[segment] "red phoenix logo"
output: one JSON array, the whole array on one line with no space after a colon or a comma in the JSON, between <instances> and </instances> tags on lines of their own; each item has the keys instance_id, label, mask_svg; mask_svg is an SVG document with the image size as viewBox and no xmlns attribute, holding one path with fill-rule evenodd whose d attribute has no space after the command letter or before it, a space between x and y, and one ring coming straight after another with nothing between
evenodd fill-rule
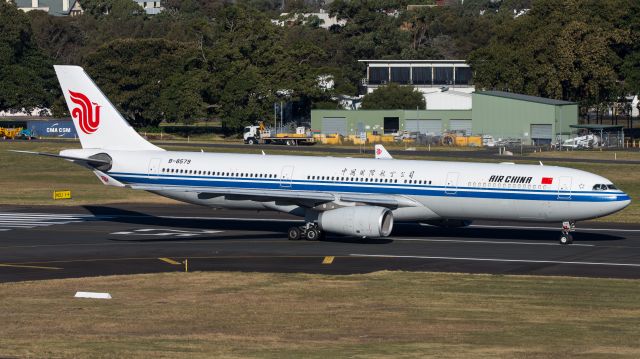
<instances>
[{"instance_id":1,"label":"red phoenix logo","mask_svg":"<svg viewBox=\"0 0 640 359\"><path fill-rule=\"evenodd\" d=\"M377 149L376 150L377 154L380 155L382 154L382 150L379 148Z\"/></svg>"},{"instance_id":2,"label":"red phoenix logo","mask_svg":"<svg viewBox=\"0 0 640 359\"><path fill-rule=\"evenodd\" d=\"M74 119L78 121L80 129L85 133L88 134L94 133L98 128L100 121L100 106L96 103L92 103L87 96L81 93L69 90L71 101L79 106L73 109L71 114Z\"/></svg>"}]
</instances>

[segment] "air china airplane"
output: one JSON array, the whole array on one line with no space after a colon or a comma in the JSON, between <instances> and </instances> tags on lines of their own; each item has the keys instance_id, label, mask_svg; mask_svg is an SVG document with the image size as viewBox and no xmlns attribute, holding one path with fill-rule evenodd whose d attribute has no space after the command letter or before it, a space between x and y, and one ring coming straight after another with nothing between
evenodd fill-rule
<instances>
[{"instance_id":1,"label":"air china airplane","mask_svg":"<svg viewBox=\"0 0 640 359\"><path fill-rule=\"evenodd\" d=\"M606 178L580 170L552 166L403 160L389 160L294 156L208 153L166 151L146 141L133 129L81 68L74 66L54 66L83 149L68 149L56 154L27 152L69 160L90 169L106 185L147 191L184 202L211 207L280 211L306 218L305 225L288 229L288 239L316 240L326 232L357 237L385 237L390 235L395 221L413 221L447 227L465 226L475 219L562 223L560 243L571 244L576 221L601 217L618 211L629 205L630 197L618 189Z\"/></svg>"}]
</instances>

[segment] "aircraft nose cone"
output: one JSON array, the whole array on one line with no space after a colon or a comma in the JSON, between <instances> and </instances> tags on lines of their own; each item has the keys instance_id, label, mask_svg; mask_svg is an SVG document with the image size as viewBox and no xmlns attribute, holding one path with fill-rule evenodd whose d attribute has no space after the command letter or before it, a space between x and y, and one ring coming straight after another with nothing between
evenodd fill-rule
<instances>
[{"instance_id":1,"label":"aircraft nose cone","mask_svg":"<svg viewBox=\"0 0 640 359\"><path fill-rule=\"evenodd\" d=\"M624 193L622 193L622 194L618 196L617 207L616 212L625 208L631 203L631 199L628 194Z\"/></svg>"},{"instance_id":2,"label":"aircraft nose cone","mask_svg":"<svg viewBox=\"0 0 640 359\"><path fill-rule=\"evenodd\" d=\"M625 198L626 196L627 198L628 199L621 201L621 208L624 208L628 206L631 202L631 200L629 196L625 194Z\"/></svg>"}]
</instances>

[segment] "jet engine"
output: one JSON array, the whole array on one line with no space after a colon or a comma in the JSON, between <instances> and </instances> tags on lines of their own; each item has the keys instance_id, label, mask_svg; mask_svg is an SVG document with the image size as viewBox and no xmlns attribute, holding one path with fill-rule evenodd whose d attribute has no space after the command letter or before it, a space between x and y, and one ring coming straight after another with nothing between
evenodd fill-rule
<instances>
[{"instance_id":1,"label":"jet engine","mask_svg":"<svg viewBox=\"0 0 640 359\"><path fill-rule=\"evenodd\" d=\"M323 212L319 214L318 221L319 226L323 231L350 236L365 237L384 237L389 236L392 230L394 221L392 212L388 208L373 206L356 206L339 208Z\"/></svg>"}]
</instances>

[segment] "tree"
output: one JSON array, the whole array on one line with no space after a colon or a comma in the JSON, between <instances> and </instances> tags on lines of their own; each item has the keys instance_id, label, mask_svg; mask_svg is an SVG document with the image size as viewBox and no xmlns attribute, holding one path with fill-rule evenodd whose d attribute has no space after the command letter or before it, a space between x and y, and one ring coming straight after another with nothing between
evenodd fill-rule
<instances>
[{"instance_id":1,"label":"tree","mask_svg":"<svg viewBox=\"0 0 640 359\"><path fill-rule=\"evenodd\" d=\"M371 93L364 96L361 107L363 109L414 109L416 108L425 109L426 105L424 97L419 91L410 86L402 86L392 83L388 85L380 87Z\"/></svg>"},{"instance_id":2,"label":"tree","mask_svg":"<svg viewBox=\"0 0 640 359\"><path fill-rule=\"evenodd\" d=\"M82 0L81 5L85 12L95 17L113 16L117 17L128 16L136 14L140 15L144 14L144 10L134 2L129 0Z\"/></svg>"},{"instance_id":3,"label":"tree","mask_svg":"<svg viewBox=\"0 0 640 359\"><path fill-rule=\"evenodd\" d=\"M200 94L200 87L203 81L196 81L197 76L206 76L206 72L201 69L202 64L195 44L185 44L159 39L129 39L125 40L116 40L103 46L86 58L85 66L96 82L134 126L156 126L163 121L189 121L203 116L205 105Z\"/></svg>"},{"instance_id":4,"label":"tree","mask_svg":"<svg viewBox=\"0 0 640 359\"><path fill-rule=\"evenodd\" d=\"M59 93L55 80L55 76L52 65L48 58L42 53L33 39L33 35L27 15L16 8L15 4L0 1L0 109L21 111L23 108L30 111L36 108L50 108L54 99Z\"/></svg>"},{"instance_id":5,"label":"tree","mask_svg":"<svg viewBox=\"0 0 640 359\"><path fill-rule=\"evenodd\" d=\"M561 3L551 0L539 0L534 2L531 11L517 18L505 19L496 32L489 45L471 53L468 59L475 73L474 80L476 87L505 90L539 96L580 102L584 108L616 97L619 92L617 81L617 68L621 60L616 48L628 46L628 31L615 22L619 14L626 11L627 0L594 3L580 0L568 0Z\"/></svg>"}]
</instances>

